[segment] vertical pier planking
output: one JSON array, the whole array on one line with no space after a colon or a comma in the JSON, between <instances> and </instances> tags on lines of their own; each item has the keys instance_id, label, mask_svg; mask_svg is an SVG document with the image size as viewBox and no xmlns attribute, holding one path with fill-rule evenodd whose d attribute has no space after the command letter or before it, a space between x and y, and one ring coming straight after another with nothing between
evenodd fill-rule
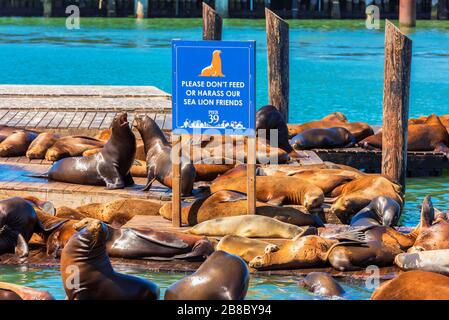
<instances>
[{"instance_id":1,"label":"vertical pier planking","mask_svg":"<svg viewBox=\"0 0 449 320\"><path fill-rule=\"evenodd\" d=\"M268 57L268 79L269 103L274 106L283 114L286 121L288 121L289 111L289 26L287 22L282 19L269 9L265 8L266 20L267 45Z\"/></svg>"},{"instance_id":2,"label":"vertical pier planking","mask_svg":"<svg viewBox=\"0 0 449 320\"><path fill-rule=\"evenodd\" d=\"M203 2L202 5L203 29L203 40L222 40L222 19L218 13L211 7L207 4Z\"/></svg>"},{"instance_id":3,"label":"vertical pier planking","mask_svg":"<svg viewBox=\"0 0 449 320\"><path fill-rule=\"evenodd\" d=\"M171 156L172 166L172 172L173 176L172 181L172 223L173 227L182 227L181 201L181 162L182 140L182 136L178 135L172 134L172 152Z\"/></svg>"},{"instance_id":4,"label":"vertical pier planking","mask_svg":"<svg viewBox=\"0 0 449 320\"><path fill-rule=\"evenodd\" d=\"M399 5L399 26L404 27L415 27L416 25L416 0L399 0L400 4Z\"/></svg>"},{"instance_id":5,"label":"vertical pier planking","mask_svg":"<svg viewBox=\"0 0 449 320\"><path fill-rule=\"evenodd\" d=\"M385 53L384 76L383 117L382 142L382 173L393 181L401 185L404 193L405 191L405 181L407 170L407 147L408 125L409 102L410 78L412 51L412 41L406 36L395 26L390 21L386 20L385 29Z\"/></svg>"}]
</instances>

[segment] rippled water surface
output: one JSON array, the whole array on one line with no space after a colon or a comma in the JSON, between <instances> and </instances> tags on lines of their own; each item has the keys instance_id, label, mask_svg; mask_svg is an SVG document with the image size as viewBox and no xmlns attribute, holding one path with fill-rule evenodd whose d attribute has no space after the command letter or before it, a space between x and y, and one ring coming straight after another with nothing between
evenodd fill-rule
<instances>
[{"instance_id":1,"label":"rippled water surface","mask_svg":"<svg viewBox=\"0 0 449 320\"><path fill-rule=\"evenodd\" d=\"M274 276L266 277L257 277L251 276L250 285L246 299L260 300L271 299L299 299L303 300L320 299L320 297L312 294L297 285L299 278ZM4 281L29 286L34 288L47 290L54 295L56 299L65 299L65 294L58 268L48 268L44 269L36 268L4 266L0 265L0 281ZM162 299L166 288L186 275L181 273L147 272L129 269L121 267L113 267L118 271L146 278L158 284L161 289L161 297ZM359 300L363 300L367 299L371 296L372 290L366 288L364 281L339 281L345 291L344 299Z\"/></svg>"}]
</instances>

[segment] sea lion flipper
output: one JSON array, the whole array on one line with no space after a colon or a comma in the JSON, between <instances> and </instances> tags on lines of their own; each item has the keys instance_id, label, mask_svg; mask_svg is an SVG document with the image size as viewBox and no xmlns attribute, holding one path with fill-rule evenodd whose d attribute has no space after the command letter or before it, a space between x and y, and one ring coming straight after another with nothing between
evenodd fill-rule
<instances>
[{"instance_id":1,"label":"sea lion flipper","mask_svg":"<svg viewBox=\"0 0 449 320\"><path fill-rule=\"evenodd\" d=\"M175 237L164 237L159 233L155 233L151 230L147 232L145 230L141 230L131 229L137 236L143 239L160 244L161 245L174 248L178 248L182 249L188 247L188 244L183 241L182 240Z\"/></svg>"},{"instance_id":2,"label":"sea lion flipper","mask_svg":"<svg viewBox=\"0 0 449 320\"><path fill-rule=\"evenodd\" d=\"M150 176L148 176L148 181L144 188L140 190L145 191L151 190L150 189L151 187L153 182L157 179L155 178L150 179Z\"/></svg>"},{"instance_id":3,"label":"sea lion flipper","mask_svg":"<svg viewBox=\"0 0 449 320\"><path fill-rule=\"evenodd\" d=\"M133 186L135 183L132 176L130 172L126 175L125 180L126 187L127 186Z\"/></svg>"},{"instance_id":4,"label":"sea lion flipper","mask_svg":"<svg viewBox=\"0 0 449 320\"><path fill-rule=\"evenodd\" d=\"M17 239L17 243L15 249L15 254L20 258L24 258L28 256L29 252L29 248L27 243L22 234L18 234Z\"/></svg>"}]
</instances>

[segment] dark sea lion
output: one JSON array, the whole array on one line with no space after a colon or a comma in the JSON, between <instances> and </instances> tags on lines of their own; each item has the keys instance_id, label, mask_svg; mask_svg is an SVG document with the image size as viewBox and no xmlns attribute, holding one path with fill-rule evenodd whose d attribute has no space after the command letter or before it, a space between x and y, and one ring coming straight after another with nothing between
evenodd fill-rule
<instances>
[{"instance_id":1,"label":"dark sea lion","mask_svg":"<svg viewBox=\"0 0 449 320\"><path fill-rule=\"evenodd\" d=\"M402 253L396 256L394 262L402 270L408 271L411 270L417 270L440 273L440 274L449 275L449 249L444 249L440 250L419 251L411 253Z\"/></svg>"},{"instance_id":2,"label":"dark sea lion","mask_svg":"<svg viewBox=\"0 0 449 320\"><path fill-rule=\"evenodd\" d=\"M39 290L28 287L23 286L4 282L0 282L0 300L55 300L53 296L47 291Z\"/></svg>"},{"instance_id":3,"label":"dark sea lion","mask_svg":"<svg viewBox=\"0 0 449 320\"><path fill-rule=\"evenodd\" d=\"M14 132L5 139L0 143L0 157L11 157L24 156L26 153L28 148L33 141L38 135L38 133L31 131L19 130Z\"/></svg>"},{"instance_id":4,"label":"dark sea lion","mask_svg":"<svg viewBox=\"0 0 449 320\"><path fill-rule=\"evenodd\" d=\"M412 123L408 125L408 138L407 147L408 151L428 151L443 152L449 155L449 134L439 117L433 114L426 119L423 123L416 124ZM380 132L375 135L369 137L360 142L360 146L367 148L382 148L382 132Z\"/></svg>"},{"instance_id":5,"label":"dark sea lion","mask_svg":"<svg viewBox=\"0 0 449 320\"><path fill-rule=\"evenodd\" d=\"M372 300L449 300L449 277L435 273L423 271L409 271L400 274L395 278L381 284L373 293L371 297Z\"/></svg>"},{"instance_id":6,"label":"dark sea lion","mask_svg":"<svg viewBox=\"0 0 449 320\"><path fill-rule=\"evenodd\" d=\"M261 176L256 178L256 198L258 201L267 202L278 205L281 204L288 204L301 205L308 209L318 208L323 204L324 198L323 191L318 187L306 181L299 178L282 176L277 177ZM246 192L247 188L247 177L237 177L212 183L210 187L211 192L215 192L223 190L230 190L242 192Z\"/></svg>"},{"instance_id":7,"label":"dark sea lion","mask_svg":"<svg viewBox=\"0 0 449 320\"><path fill-rule=\"evenodd\" d=\"M302 287L306 288L309 291L317 295L328 297L337 296L342 296L345 292L343 288L335 280L332 276L327 273L323 272L311 272L302 280L298 284Z\"/></svg>"},{"instance_id":8,"label":"dark sea lion","mask_svg":"<svg viewBox=\"0 0 449 320\"><path fill-rule=\"evenodd\" d=\"M377 174L369 174L354 180L334 189L330 195L335 198L329 212L336 215L342 223L349 224L352 217L371 202L375 198L379 196L385 196L391 198L402 206L403 202L401 190L401 187L382 176Z\"/></svg>"},{"instance_id":9,"label":"dark sea lion","mask_svg":"<svg viewBox=\"0 0 449 320\"><path fill-rule=\"evenodd\" d=\"M26 157L30 159L44 159L46 153L49 148L53 146L60 137L58 134L51 133L47 132L43 132L38 135L30 144L26 153Z\"/></svg>"},{"instance_id":10,"label":"dark sea lion","mask_svg":"<svg viewBox=\"0 0 449 320\"><path fill-rule=\"evenodd\" d=\"M27 244L37 227L38 219L35 211L32 205L27 201L18 197L14 197L0 201L0 254L16 252L21 258L26 256L28 253L28 248Z\"/></svg>"},{"instance_id":11,"label":"dark sea lion","mask_svg":"<svg viewBox=\"0 0 449 320\"><path fill-rule=\"evenodd\" d=\"M133 126L137 128L143 140L147 157L146 157L148 176L148 180L147 184L143 190L149 190L154 180L156 180L170 188L172 187L172 179L173 175L172 170L172 161L171 157L172 147L165 137L162 131L153 119L147 116L137 117L134 120ZM187 196L192 194L193 186L196 174L194 166L189 162L183 162L181 166L181 191L182 195Z\"/></svg>"},{"instance_id":12,"label":"dark sea lion","mask_svg":"<svg viewBox=\"0 0 449 320\"><path fill-rule=\"evenodd\" d=\"M200 266L196 272L191 275L187 276L171 285L166 289L164 300L242 300L245 298L249 284L250 275L247 265L241 258L223 251L216 251Z\"/></svg>"},{"instance_id":13,"label":"dark sea lion","mask_svg":"<svg viewBox=\"0 0 449 320\"><path fill-rule=\"evenodd\" d=\"M159 296L159 290L158 286L151 282L140 278L115 272L112 266L106 251L106 241L109 235L108 229L106 225L98 220L84 219L74 226L78 232L72 236L62 251L61 260L61 274L65 291L69 300L156 300ZM77 284L73 277L80 281Z\"/></svg>"},{"instance_id":14,"label":"dark sea lion","mask_svg":"<svg viewBox=\"0 0 449 320\"><path fill-rule=\"evenodd\" d=\"M409 252L413 252L429 250L449 249L449 222L445 219L441 217L435 218L435 211L430 196L426 196L422 204L420 224L417 229L418 234L415 242L412 248L409 249Z\"/></svg>"},{"instance_id":15,"label":"dark sea lion","mask_svg":"<svg viewBox=\"0 0 449 320\"><path fill-rule=\"evenodd\" d=\"M392 227L397 225L399 221L401 214L401 206L394 200L388 197L380 196L373 199L370 204L361 210L355 215L351 218L350 225L352 226L381 225L388 226Z\"/></svg>"},{"instance_id":16,"label":"dark sea lion","mask_svg":"<svg viewBox=\"0 0 449 320\"><path fill-rule=\"evenodd\" d=\"M235 164L194 164L195 169L196 173L195 181L212 181L218 177L220 175L221 175L234 168Z\"/></svg>"},{"instance_id":17,"label":"dark sea lion","mask_svg":"<svg viewBox=\"0 0 449 320\"><path fill-rule=\"evenodd\" d=\"M216 247L216 250L224 251L228 253L233 254L238 256L248 263L257 256L261 256L266 252L273 252L279 250L279 246L261 240L232 235L226 235L219 241Z\"/></svg>"},{"instance_id":18,"label":"dark sea lion","mask_svg":"<svg viewBox=\"0 0 449 320\"><path fill-rule=\"evenodd\" d=\"M205 221L218 218L243 215L247 214L248 207L246 194L234 191L226 190L222 190L202 198L197 199L192 202L182 204L182 224L192 226ZM325 226L319 217L308 213L305 208L302 210L298 208L277 206L272 205L262 202L256 202L256 214L277 219L277 220L299 226L305 226L310 225L318 227ZM159 213L165 218L171 220L172 216L172 203L167 203L161 207Z\"/></svg>"},{"instance_id":19,"label":"dark sea lion","mask_svg":"<svg viewBox=\"0 0 449 320\"><path fill-rule=\"evenodd\" d=\"M59 138L46 152L44 157L48 161L56 161L68 157L75 157L82 156L85 151L88 150L101 148L105 145L104 141L97 140L97 139L85 136L67 136Z\"/></svg>"},{"instance_id":20,"label":"dark sea lion","mask_svg":"<svg viewBox=\"0 0 449 320\"><path fill-rule=\"evenodd\" d=\"M356 138L352 135L350 131L342 127L334 127L330 128L320 128L308 129L297 135L292 138L291 142L294 148L298 150L304 150L320 148L327 148L350 147L354 146L356 142Z\"/></svg>"},{"instance_id":21,"label":"dark sea lion","mask_svg":"<svg viewBox=\"0 0 449 320\"><path fill-rule=\"evenodd\" d=\"M292 153L293 149L289 143L288 138L288 128L284 117L274 106L270 105L266 105L258 110L256 114L256 128L258 135L262 134L262 130L266 130L264 136L269 143L273 144L272 140L276 139L275 146L279 147L288 153ZM271 132L271 130L277 130L276 133ZM274 134L272 137L272 133Z\"/></svg>"},{"instance_id":22,"label":"dark sea lion","mask_svg":"<svg viewBox=\"0 0 449 320\"><path fill-rule=\"evenodd\" d=\"M126 113L121 113L115 117L112 123L112 136L104 146L100 153L86 157L81 157L65 158L58 161L51 167L48 173L49 180L88 185L106 185L106 189L119 189L134 184L133 180L130 173L130 169L133 163L136 148L134 135L129 126Z\"/></svg>"}]
</instances>

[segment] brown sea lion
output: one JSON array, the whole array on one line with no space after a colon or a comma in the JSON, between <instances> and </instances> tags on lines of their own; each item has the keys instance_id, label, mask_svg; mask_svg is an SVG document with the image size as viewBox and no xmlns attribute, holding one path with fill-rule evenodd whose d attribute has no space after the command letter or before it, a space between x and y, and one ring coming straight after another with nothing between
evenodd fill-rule
<instances>
[{"instance_id":1,"label":"brown sea lion","mask_svg":"<svg viewBox=\"0 0 449 320\"><path fill-rule=\"evenodd\" d=\"M27 131L29 130L24 130L19 128L6 126L7 125L0 125L0 142L4 141L4 140L12 134L18 131Z\"/></svg>"},{"instance_id":2,"label":"brown sea lion","mask_svg":"<svg viewBox=\"0 0 449 320\"><path fill-rule=\"evenodd\" d=\"M408 252L415 252L429 250L449 249L449 222L445 219L441 217L435 218L435 211L430 196L426 196L422 204L420 224L417 229L418 234L415 242L412 248L410 248Z\"/></svg>"},{"instance_id":3,"label":"brown sea lion","mask_svg":"<svg viewBox=\"0 0 449 320\"><path fill-rule=\"evenodd\" d=\"M53 296L47 291L39 290L28 287L23 286L5 282L0 282L0 300L55 300ZM9 299L4 296L2 299L2 292L7 294L9 291Z\"/></svg>"},{"instance_id":4,"label":"brown sea lion","mask_svg":"<svg viewBox=\"0 0 449 320\"><path fill-rule=\"evenodd\" d=\"M5 139L0 143L0 157L11 157L24 156L26 153L30 145L33 141L38 135L38 133L31 131L19 130L14 132Z\"/></svg>"},{"instance_id":5,"label":"brown sea lion","mask_svg":"<svg viewBox=\"0 0 449 320\"><path fill-rule=\"evenodd\" d=\"M345 123L349 123L349 122L346 116L341 112L333 112L328 115L322 118L321 120L324 121L333 121L341 123L341 122Z\"/></svg>"},{"instance_id":6,"label":"brown sea lion","mask_svg":"<svg viewBox=\"0 0 449 320\"><path fill-rule=\"evenodd\" d=\"M354 180L334 189L331 194L332 197L336 197L330 209L330 213L336 215L342 223L349 224L351 219L355 214L368 205L375 198L379 196L385 196L392 199L402 206L403 202L401 190L401 187L382 176L377 174L369 174Z\"/></svg>"},{"instance_id":7,"label":"brown sea lion","mask_svg":"<svg viewBox=\"0 0 449 320\"><path fill-rule=\"evenodd\" d=\"M87 218L87 216L83 214L79 211L73 208L65 206L61 206L61 207L56 208L55 216L61 218L75 220L81 220L85 218Z\"/></svg>"},{"instance_id":8,"label":"brown sea lion","mask_svg":"<svg viewBox=\"0 0 449 320\"><path fill-rule=\"evenodd\" d=\"M192 226L205 221L217 218L243 215L247 214L248 203L246 194L234 191L226 190L222 190L189 203L182 203L182 224ZM299 226L305 226L310 225L318 227L325 226L319 217L308 213L305 208L302 210L298 208L276 206L261 202L256 202L256 214L277 219L277 220ZM172 203L167 203L162 206L159 212L164 218L171 220L172 216Z\"/></svg>"},{"instance_id":9,"label":"brown sea lion","mask_svg":"<svg viewBox=\"0 0 449 320\"><path fill-rule=\"evenodd\" d=\"M194 164L195 169L196 173L195 181L212 181L218 177L220 175L221 175L234 168L235 164Z\"/></svg>"},{"instance_id":10,"label":"brown sea lion","mask_svg":"<svg viewBox=\"0 0 449 320\"><path fill-rule=\"evenodd\" d=\"M279 246L261 240L253 239L248 238L234 235L226 235L221 239L217 245L216 250L220 250L238 256L248 263L257 256L261 256L266 252L273 252L279 250Z\"/></svg>"},{"instance_id":11,"label":"brown sea lion","mask_svg":"<svg viewBox=\"0 0 449 320\"><path fill-rule=\"evenodd\" d=\"M397 225L399 221L401 214L401 206L394 200L388 197L380 196L373 199L366 207L361 210L351 218L350 226L357 226L382 225L392 227Z\"/></svg>"},{"instance_id":12,"label":"brown sea lion","mask_svg":"<svg viewBox=\"0 0 449 320\"><path fill-rule=\"evenodd\" d=\"M291 153L293 150L288 140L288 128L284 117L274 106L270 105L266 105L258 110L256 114L256 125L257 135L260 137L265 138L270 145L273 145L282 149L288 153Z\"/></svg>"},{"instance_id":13,"label":"brown sea lion","mask_svg":"<svg viewBox=\"0 0 449 320\"><path fill-rule=\"evenodd\" d=\"M311 272L303 279L297 284L305 288L309 291L317 295L328 297L338 296L342 296L345 292L338 282L337 283L332 276L327 273L323 272Z\"/></svg>"},{"instance_id":14,"label":"brown sea lion","mask_svg":"<svg viewBox=\"0 0 449 320\"><path fill-rule=\"evenodd\" d=\"M38 135L30 144L26 153L26 157L30 159L44 159L46 153L49 148L53 146L60 137L60 135L52 133L47 132L43 132Z\"/></svg>"},{"instance_id":15,"label":"brown sea lion","mask_svg":"<svg viewBox=\"0 0 449 320\"><path fill-rule=\"evenodd\" d=\"M209 220L198 224L187 230L186 232L197 235L214 236L236 235L244 237L255 238L281 238L290 239L300 234L317 233L317 230L313 227L300 227L279 221L275 219L258 215L243 215L241 216L234 216Z\"/></svg>"},{"instance_id":16,"label":"brown sea lion","mask_svg":"<svg viewBox=\"0 0 449 320\"><path fill-rule=\"evenodd\" d=\"M371 297L372 300L449 300L449 277L435 273L423 271L409 271L400 274L395 278L381 284L373 293Z\"/></svg>"},{"instance_id":17,"label":"brown sea lion","mask_svg":"<svg viewBox=\"0 0 449 320\"><path fill-rule=\"evenodd\" d=\"M200 266L196 272L191 275L187 276L171 285L166 289L164 300L242 300L245 298L249 284L250 277L248 268L246 264L241 258L223 251L216 251Z\"/></svg>"},{"instance_id":18,"label":"brown sea lion","mask_svg":"<svg viewBox=\"0 0 449 320\"><path fill-rule=\"evenodd\" d=\"M426 119L424 123L412 124L414 123L408 125L408 136L407 147L408 151L428 151L443 152L449 155L449 134L439 118L439 117L433 114ZM382 148L382 132L380 132L375 135L369 137L360 142L360 146L367 148L373 147L376 148Z\"/></svg>"},{"instance_id":19,"label":"brown sea lion","mask_svg":"<svg viewBox=\"0 0 449 320\"><path fill-rule=\"evenodd\" d=\"M341 148L354 146L356 142L356 138L352 135L350 131L342 127L334 127L330 128L319 128L309 129L304 131L297 135L292 138L291 142L293 146L296 150L305 150L321 148L336 148L341 147Z\"/></svg>"},{"instance_id":20,"label":"brown sea lion","mask_svg":"<svg viewBox=\"0 0 449 320\"><path fill-rule=\"evenodd\" d=\"M301 205L309 209L307 210L319 207L323 204L324 199L324 195L322 190L314 185L306 181L299 178L282 176L278 177L261 176L256 178L256 200L264 202L269 202L273 204L290 204ZM247 177L239 177L212 183L210 187L211 192L216 192L222 190L230 190L242 192L246 192L247 188Z\"/></svg>"},{"instance_id":21,"label":"brown sea lion","mask_svg":"<svg viewBox=\"0 0 449 320\"><path fill-rule=\"evenodd\" d=\"M104 141L97 140L97 139L85 136L66 136L58 139L47 151L44 158L48 161L56 161L68 157L75 157L82 156L85 151L88 150L101 148L105 145Z\"/></svg>"},{"instance_id":22,"label":"brown sea lion","mask_svg":"<svg viewBox=\"0 0 449 320\"><path fill-rule=\"evenodd\" d=\"M148 180L146 185L143 190L146 191L150 189L153 182L156 180L170 188L172 187L172 161L171 157L172 149L171 145L167 140L159 127L154 120L147 116L137 117L134 120L133 126L137 128L141 136L145 146L147 169L148 174L147 178ZM189 161L184 161L181 166L181 194L185 196L191 195L196 174L194 166Z\"/></svg>"},{"instance_id":23,"label":"brown sea lion","mask_svg":"<svg viewBox=\"0 0 449 320\"><path fill-rule=\"evenodd\" d=\"M151 282L134 276L122 274L114 271L106 251L106 242L109 236L109 231L106 225L98 220L84 219L74 226L78 232L72 236L62 251L61 260L61 274L65 291L69 300L156 300L159 296L159 290L158 286ZM77 281L73 280L75 276Z\"/></svg>"},{"instance_id":24,"label":"brown sea lion","mask_svg":"<svg viewBox=\"0 0 449 320\"><path fill-rule=\"evenodd\" d=\"M115 117L112 123L112 136L104 146L100 153L86 157L72 157L59 160L51 167L48 174L39 176L42 177L48 176L48 179L63 182L90 185L106 185L106 189L120 189L135 184L129 171L133 163L136 148L134 135L129 126L126 113L121 113Z\"/></svg>"},{"instance_id":25,"label":"brown sea lion","mask_svg":"<svg viewBox=\"0 0 449 320\"><path fill-rule=\"evenodd\" d=\"M14 197L0 201L0 254L9 253L16 253L21 258L22 258L28 255L28 243L38 226L38 218L32 205L27 201L18 197Z\"/></svg>"}]
</instances>

